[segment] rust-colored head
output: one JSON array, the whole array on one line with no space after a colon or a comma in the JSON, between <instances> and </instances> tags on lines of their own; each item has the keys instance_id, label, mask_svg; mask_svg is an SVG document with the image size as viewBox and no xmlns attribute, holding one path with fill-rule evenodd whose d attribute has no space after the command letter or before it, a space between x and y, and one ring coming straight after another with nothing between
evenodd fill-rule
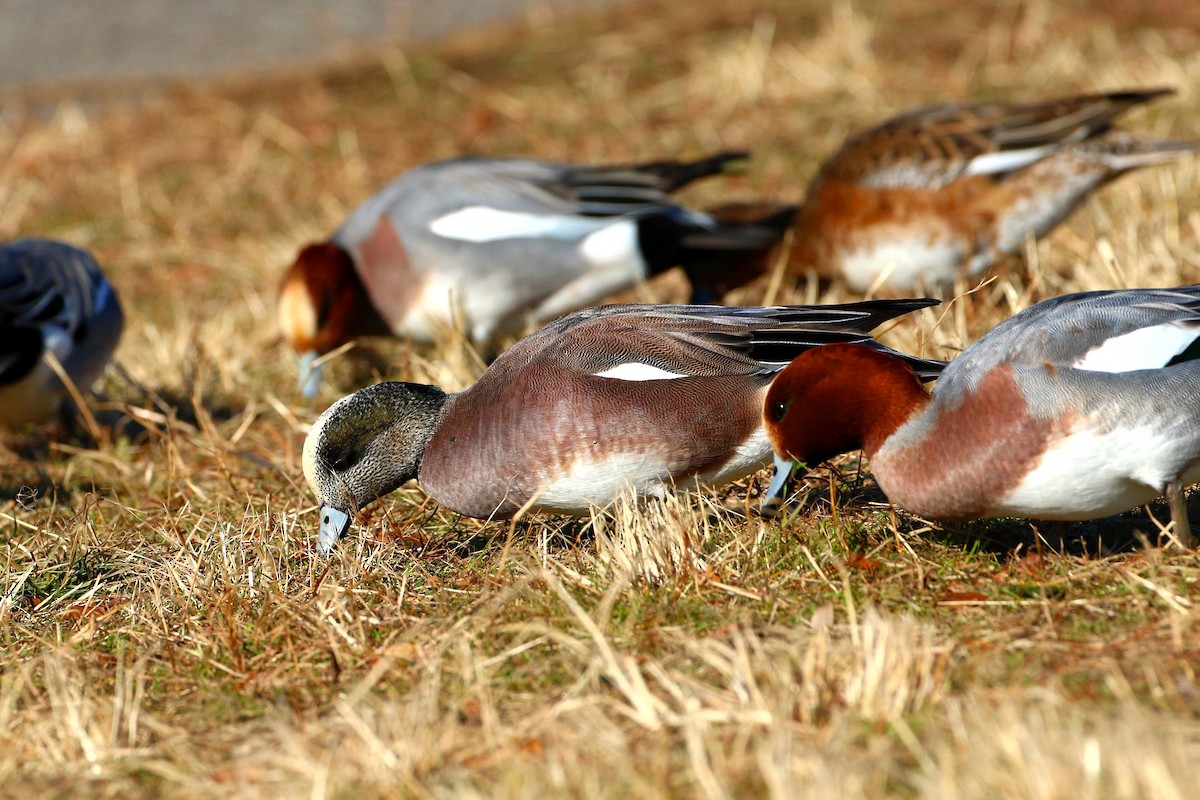
<instances>
[{"instance_id":1,"label":"rust-colored head","mask_svg":"<svg viewBox=\"0 0 1200 800\"><path fill-rule=\"evenodd\" d=\"M899 359L879 350L860 344L829 344L804 352L790 363L775 379L767 393L763 413L765 427L773 448L780 457L814 466L834 456L862 448L870 456L909 417L929 402L929 396L910 367Z\"/></svg>"},{"instance_id":2,"label":"rust-colored head","mask_svg":"<svg viewBox=\"0 0 1200 800\"><path fill-rule=\"evenodd\" d=\"M281 283L278 302L279 319L283 335L298 353L310 352L325 353L354 338L368 332L365 322L378 320L378 315L371 303L349 253L334 242L322 242L304 246Z\"/></svg>"}]
</instances>

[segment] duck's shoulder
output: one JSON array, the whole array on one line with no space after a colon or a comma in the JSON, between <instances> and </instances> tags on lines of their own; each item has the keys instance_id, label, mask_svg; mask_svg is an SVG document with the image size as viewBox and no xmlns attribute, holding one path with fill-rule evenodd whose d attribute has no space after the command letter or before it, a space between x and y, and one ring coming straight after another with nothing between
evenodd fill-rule
<instances>
[{"instance_id":1,"label":"duck's shoulder","mask_svg":"<svg viewBox=\"0 0 1200 800\"><path fill-rule=\"evenodd\" d=\"M1064 369L1092 372L1121 373L1163 368L1188 356L1200 335L1200 285L1166 289L1142 289L1087 292L1061 296L1029 307L992 329L950 363L938 383L937 394L945 396L969 391L997 367L1007 363L1019 373L1034 369L1056 376Z\"/></svg>"}]
</instances>

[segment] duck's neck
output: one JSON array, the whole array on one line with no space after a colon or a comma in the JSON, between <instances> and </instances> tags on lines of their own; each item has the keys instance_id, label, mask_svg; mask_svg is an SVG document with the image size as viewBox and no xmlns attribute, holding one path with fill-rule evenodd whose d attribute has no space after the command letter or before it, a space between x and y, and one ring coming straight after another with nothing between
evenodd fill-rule
<instances>
[{"instance_id":1,"label":"duck's neck","mask_svg":"<svg viewBox=\"0 0 1200 800\"><path fill-rule=\"evenodd\" d=\"M911 369L897 358L887 357L868 374L849 374L853 387L846 394L845 409L850 418L847 423L850 429L856 432L856 445L863 450L869 459L873 459L898 429L924 412L930 406L931 398Z\"/></svg>"},{"instance_id":2,"label":"duck's neck","mask_svg":"<svg viewBox=\"0 0 1200 800\"><path fill-rule=\"evenodd\" d=\"M870 457L882 448L895 431L928 406L930 399L912 369L898 357L862 344L830 344L804 352L779 374L768 393L764 409L768 432L777 453L814 464L849 451L864 449Z\"/></svg>"}]
</instances>

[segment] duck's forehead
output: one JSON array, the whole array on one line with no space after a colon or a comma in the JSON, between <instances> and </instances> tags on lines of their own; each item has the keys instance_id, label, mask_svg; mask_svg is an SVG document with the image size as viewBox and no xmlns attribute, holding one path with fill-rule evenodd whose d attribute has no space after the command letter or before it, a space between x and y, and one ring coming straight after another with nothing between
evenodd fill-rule
<instances>
[{"instance_id":1,"label":"duck's forehead","mask_svg":"<svg viewBox=\"0 0 1200 800\"><path fill-rule=\"evenodd\" d=\"M352 396L340 398L320 415L312 425L305 440L302 452L302 467L305 478L313 492L320 497L321 493L316 472L320 448L327 437L327 430L330 419L336 414L341 407L345 406Z\"/></svg>"},{"instance_id":2,"label":"duck's forehead","mask_svg":"<svg viewBox=\"0 0 1200 800\"><path fill-rule=\"evenodd\" d=\"M300 274L292 274L286 281L281 289L277 305L280 327L289 343L297 350L309 349L317 335L319 326L316 312L308 287Z\"/></svg>"},{"instance_id":3,"label":"duck's forehead","mask_svg":"<svg viewBox=\"0 0 1200 800\"><path fill-rule=\"evenodd\" d=\"M321 433L324 417L323 415L312 425L303 445L302 456L302 467L305 478L311 490L320 497L321 493L318 484L315 470L316 464L316 452Z\"/></svg>"}]
</instances>

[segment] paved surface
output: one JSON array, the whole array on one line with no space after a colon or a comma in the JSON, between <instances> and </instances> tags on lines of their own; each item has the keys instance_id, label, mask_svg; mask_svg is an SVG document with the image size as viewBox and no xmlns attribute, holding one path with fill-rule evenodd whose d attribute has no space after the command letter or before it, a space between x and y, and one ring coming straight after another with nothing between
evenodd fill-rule
<instances>
[{"instance_id":1,"label":"paved surface","mask_svg":"<svg viewBox=\"0 0 1200 800\"><path fill-rule=\"evenodd\" d=\"M558 15L588 5L613 4L621 0L0 0L0 87L72 81L207 75L314 63L371 45L428 40L451 31L519 17L531 10L550 8Z\"/></svg>"}]
</instances>

